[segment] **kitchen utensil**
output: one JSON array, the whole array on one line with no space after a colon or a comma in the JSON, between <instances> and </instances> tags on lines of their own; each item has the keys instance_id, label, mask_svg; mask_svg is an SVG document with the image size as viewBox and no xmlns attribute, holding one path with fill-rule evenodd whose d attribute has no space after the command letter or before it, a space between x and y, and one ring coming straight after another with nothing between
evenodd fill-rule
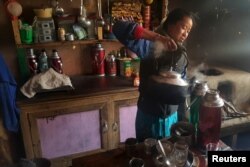
<instances>
[{"instance_id":1,"label":"kitchen utensil","mask_svg":"<svg viewBox=\"0 0 250 167\"><path fill-rule=\"evenodd\" d=\"M163 73L163 71L158 74L160 75L154 75L153 74L152 79L159 83L163 83L175 85L180 86L187 86L188 84L187 82L182 79L180 74L174 71L164 71Z\"/></svg>"},{"instance_id":2,"label":"kitchen utensil","mask_svg":"<svg viewBox=\"0 0 250 167\"><path fill-rule=\"evenodd\" d=\"M59 4L58 0L56 0L55 14L57 16L63 16L64 12L64 9L63 8L59 6Z\"/></svg>"},{"instance_id":3,"label":"kitchen utensil","mask_svg":"<svg viewBox=\"0 0 250 167\"><path fill-rule=\"evenodd\" d=\"M77 19L79 24L80 24L84 27L86 28L90 26L91 25L91 21L86 18L87 17L86 13L86 9L84 5L83 4L83 0L81 0L80 5L80 13Z\"/></svg>"},{"instance_id":4,"label":"kitchen utensil","mask_svg":"<svg viewBox=\"0 0 250 167\"><path fill-rule=\"evenodd\" d=\"M154 97L156 100L166 104L170 104L174 105L178 104L183 103L188 95L188 85L186 81L184 81L178 73L174 71L165 71L167 72L162 72L158 75L154 75L149 78L147 88L147 92L149 96Z\"/></svg>"}]
</instances>

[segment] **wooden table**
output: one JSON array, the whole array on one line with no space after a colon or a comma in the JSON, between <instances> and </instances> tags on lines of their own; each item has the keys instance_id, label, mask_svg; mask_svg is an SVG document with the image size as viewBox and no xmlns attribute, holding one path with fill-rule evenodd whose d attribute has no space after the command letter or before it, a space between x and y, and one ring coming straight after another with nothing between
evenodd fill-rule
<instances>
[{"instance_id":1,"label":"wooden table","mask_svg":"<svg viewBox=\"0 0 250 167\"><path fill-rule=\"evenodd\" d=\"M128 156L124 147L124 146L119 147L121 148L114 149L109 151L83 157L76 158L72 160L72 167L127 167L129 166L129 162L131 158L132 157ZM143 159L145 163L145 167L155 167L155 165L153 159L154 156L145 154L144 147L145 146L141 143L137 145L136 151L133 157L137 157ZM191 152L193 156L193 164L197 167L205 167L206 165L204 156L196 149L194 148L190 148ZM224 143L220 142L222 145L226 145Z\"/></svg>"}]
</instances>

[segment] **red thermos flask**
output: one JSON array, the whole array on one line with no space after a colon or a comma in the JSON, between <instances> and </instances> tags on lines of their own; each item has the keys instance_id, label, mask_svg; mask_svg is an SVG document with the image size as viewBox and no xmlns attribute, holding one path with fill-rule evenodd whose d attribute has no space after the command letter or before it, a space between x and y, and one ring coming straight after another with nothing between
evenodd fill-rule
<instances>
[{"instance_id":1,"label":"red thermos flask","mask_svg":"<svg viewBox=\"0 0 250 167\"><path fill-rule=\"evenodd\" d=\"M219 92L217 90L213 89L209 89L206 93L202 100L201 106L199 114L198 135L197 137L198 141L198 145L201 150L205 150L206 144L211 143L215 143L219 142L221 125L221 118L222 120L221 114L221 110L224 104L224 103L223 99L219 96Z\"/></svg>"},{"instance_id":2,"label":"red thermos flask","mask_svg":"<svg viewBox=\"0 0 250 167\"><path fill-rule=\"evenodd\" d=\"M101 44L102 43L96 43L94 49L93 47L92 60L92 70L94 75L103 76L105 75L105 61L104 63L105 57L105 51Z\"/></svg>"}]
</instances>

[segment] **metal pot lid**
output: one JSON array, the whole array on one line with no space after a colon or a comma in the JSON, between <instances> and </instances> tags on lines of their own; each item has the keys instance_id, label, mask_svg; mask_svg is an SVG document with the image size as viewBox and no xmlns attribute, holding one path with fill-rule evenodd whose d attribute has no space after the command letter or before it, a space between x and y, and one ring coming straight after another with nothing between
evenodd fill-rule
<instances>
[{"instance_id":1,"label":"metal pot lid","mask_svg":"<svg viewBox=\"0 0 250 167\"><path fill-rule=\"evenodd\" d=\"M153 74L152 79L155 81L159 83L163 83L168 84L180 86L186 86L189 84L184 80L182 79L180 74L174 71L163 71L165 72L160 72L159 75L154 75Z\"/></svg>"}]
</instances>

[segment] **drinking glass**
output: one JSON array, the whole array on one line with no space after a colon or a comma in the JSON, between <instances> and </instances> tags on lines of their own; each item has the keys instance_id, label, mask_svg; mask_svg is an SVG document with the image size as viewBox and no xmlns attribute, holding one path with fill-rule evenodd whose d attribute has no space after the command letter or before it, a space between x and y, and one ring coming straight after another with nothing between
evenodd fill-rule
<instances>
[{"instance_id":1,"label":"drinking glass","mask_svg":"<svg viewBox=\"0 0 250 167\"><path fill-rule=\"evenodd\" d=\"M137 142L136 138L127 138L125 142L125 150L128 156L132 156L131 157L135 155L136 151Z\"/></svg>"},{"instance_id":2,"label":"drinking glass","mask_svg":"<svg viewBox=\"0 0 250 167\"><path fill-rule=\"evenodd\" d=\"M217 142L215 143L208 143L206 146L206 151L218 151L219 149L219 143Z\"/></svg>"},{"instance_id":3,"label":"drinking glass","mask_svg":"<svg viewBox=\"0 0 250 167\"><path fill-rule=\"evenodd\" d=\"M129 161L129 167L144 167L144 163L143 159L134 157Z\"/></svg>"},{"instance_id":4,"label":"drinking glass","mask_svg":"<svg viewBox=\"0 0 250 167\"><path fill-rule=\"evenodd\" d=\"M149 155L152 154L153 147L157 144L157 140L152 138L148 138L144 140L145 152L145 153Z\"/></svg>"},{"instance_id":5,"label":"drinking glass","mask_svg":"<svg viewBox=\"0 0 250 167\"><path fill-rule=\"evenodd\" d=\"M173 157L174 157L176 167L182 167L186 164L188 155L188 152L189 148L187 143L183 141L178 141L174 143Z\"/></svg>"}]
</instances>

